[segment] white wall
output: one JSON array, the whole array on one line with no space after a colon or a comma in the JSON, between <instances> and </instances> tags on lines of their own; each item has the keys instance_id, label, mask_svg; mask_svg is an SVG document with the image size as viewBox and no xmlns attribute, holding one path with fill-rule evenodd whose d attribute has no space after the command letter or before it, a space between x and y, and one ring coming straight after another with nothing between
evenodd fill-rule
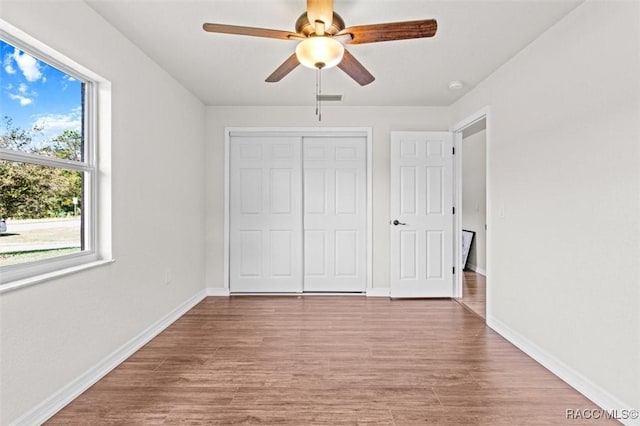
<instances>
[{"instance_id":1,"label":"white wall","mask_svg":"<svg viewBox=\"0 0 640 426\"><path fill-rule=\"evenodd\" d=\"M576 375L615 404L638 409L640 403L640 227L640 3L587 1L503 66L452 107L452 122L457 122L489 105L491 113L488 127L489 149L489 191L491 196L488 216L491 235L488 286L491 309L487 321L509 331ZM504 206L504 218L497 214Z\"/></svg>"},{"instance_id":2,"label":"white wall","mask_svg":"<svg viewBox=\"0 0 640 426\"><path fill-rule=\"evenodd\" d=\"M2 344L0 424L8 424L35 407L171 311L204 289L204 120L204 106L83 2L24 2L2 1L0 17L112 82L112 186L113 264L0 295ZM172 270L172 284L163 284L166 269Z\"/></svg>"},{"instance_id":3,"label":"white wall","mask_svg":"<svg viewBox=\"0 0 640 426\"><path fill-rule=\"evenodd\" d=\"M211 288L223 288L223 228L224 206L224 127L372 127L373 133L373 287L389 288L389 140L391 131L404 130L446 130L449 126L448 108L408 107L324 107L322 122L318 123L313 107L211 107L207 108L206 185L207 220L206 241L206 285Z\"/></svg>"},{"instance_id":4,"label":"white wall","mask_svg":"<svg viewBox=\"0 0 640 426\"><path fill-rule=\"evenodd\" d=\"M462 150L462 228L475 232L474 239L468 258L467 267L482 273L486 273L486 232L485 228L486 218L486 130L482 129L465 137L463 131Z\"/></svg>"}]
</instances>

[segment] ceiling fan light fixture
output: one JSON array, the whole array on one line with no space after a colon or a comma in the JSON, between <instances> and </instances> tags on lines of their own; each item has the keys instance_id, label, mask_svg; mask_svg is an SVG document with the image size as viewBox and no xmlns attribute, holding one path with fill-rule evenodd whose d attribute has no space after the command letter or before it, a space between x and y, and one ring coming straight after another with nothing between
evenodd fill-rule
<instances>
[{"instance_id":1,"label":"ceiling fan light fixture","mask_svg":"<svg viewBox=\"0 0 640 426\"><path fill-rule=\"evenodd\" d=\"M332 38L325 36L313 36L305 39L298 44L296 48L296 56L299 62L306 67L314 69L324 69L334 67L340 63L344 54L344 46L338 41Z\"/></svg>"}]
</instances>

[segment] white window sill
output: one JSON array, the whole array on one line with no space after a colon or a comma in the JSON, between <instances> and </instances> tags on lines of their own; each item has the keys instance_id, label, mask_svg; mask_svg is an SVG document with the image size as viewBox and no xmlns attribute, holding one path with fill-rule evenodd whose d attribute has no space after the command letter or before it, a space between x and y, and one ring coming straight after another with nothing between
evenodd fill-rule
<instances>
[{"instance_id":1,"label":"white window sill","mask_svg":"<svg viewBox=\"0 0 640 426\"><path fill-rule=\"evenodd\" d=\"M44 282L59 278L79 272L110 264L116 261L111 259L109 260L98 260L67 268L62 269L47 273L10 282L6 283L0 284L0 294L6 293L12 291Z\"/></svg>"}]
</instances>

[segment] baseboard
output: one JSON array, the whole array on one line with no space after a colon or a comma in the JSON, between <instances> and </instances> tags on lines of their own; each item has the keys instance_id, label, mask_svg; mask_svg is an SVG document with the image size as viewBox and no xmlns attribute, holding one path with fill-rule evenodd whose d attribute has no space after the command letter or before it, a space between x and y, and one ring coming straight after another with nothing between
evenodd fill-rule
<instances>
[{"instance_id":1,"label":"baseboard","mask_svg":"<svg viewBox=\"0 0 640 426\"><path fill-rule=\"evenodd\" d=\"M19 418L13 421L10 425L38 425L43 423L59 411L129 357L201 301L206 297L205 289L201 291L186 301L118 349L109 355L97 364Z\"/></svg>"},{"instance_id":2,"label":"baseboard","mask_svg":"<svg viewBox=\"0 0 640 426\"><path fill-rule=\"evenodd\" d=\"M230 297L230 292L228 288L210 287L206 287L206 296ZM390 297L390 288L368 288L366 292L366 297ZM291 295L301 295L301 293L284 293ZM337 293L335 294L340 295L347 295L349 294ZM320 293L323 295L328 295L325 293ZM305 293L305 295L310 295L309 293ZM245 295L244 293L241 295Z\"/></svg>"},{"instance_id":3,"label":"baseboard","mask_svg":"<svg viewBox=\"0 0 640 426\"><path fill-rule=\"evenodd\" d=\"M486 277L486 270L475 265L471 263L467 263L466 268L477 273Z\"/></svg>"},{"instance_id":4,"label":"baseboard","mask_svg":"<svg viewBox=\"0 0 640 426\"><path fill-rule=\"evenodd\" d=\"M368 288L366 292L366 296L369 297L390 297L390 288Z\"/></svg>"},{"instance_id":5,"label":"baseboard","mask_svg":"<svg viewBox=\"0 0 640 426\"><path fill-rule=\"evenodd\" d=\"M222 297L229 297L230 293L228 288L221 288L207 287L206 290L206 294L207 296Z\"/></svg>"},{"instance_id":6,"label":"baseboard","mask_svg":"<svg viewBox=\"0 0 640 426\"><path fill-rule=\"evenodd\" d=\"M345 296L361 296L363 293L349 293L337 292L333 293L329 292L312 292L308 293L234 293L235 296L256 295L264 296L262 295L295 296L306 296L317 295L326 296L330 295ZM206 290L206 295L208 296L229 297L231 294L228 288L220 288L208 287ZM366 292L366 297L389 297L389 288L369 288Z\"/></svg>"},{"instance_id":7,"label":"baseboard","mask_svg":"<svg viewBox=\"0 0 640 426\"><path fill-rule=\"evenodd\" d=\"M590 380L538 346L517 332L498 320L492 317L488 317L486 322L488 326L551 372L603 409L621 418L624 411L637 413L637 409L633 408L621 401L606 390L590 381ZM636 426L640 425L640 420L636 419L629 419L617 418L623 425ZM581 407L567 407L567 409L579 408Z\"/></svg>"}]
</instances>

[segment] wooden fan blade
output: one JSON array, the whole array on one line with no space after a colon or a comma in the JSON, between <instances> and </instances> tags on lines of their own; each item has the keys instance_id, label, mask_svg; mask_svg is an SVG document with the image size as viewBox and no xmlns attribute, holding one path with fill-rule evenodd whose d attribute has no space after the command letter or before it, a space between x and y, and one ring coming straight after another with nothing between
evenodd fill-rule
<instances>
[{"instance_id":1,"label":"wooden fan blade","mask_svg":"<svg viewBox=\"0 0 640 426\"><path fill-rule=\"evenodd\" d=\"M208 32L219 33L242 35L260 37L280 39L288 40L293 39L300 39L305 37L298 34L286 31L251 27L228 25L224 24L207 23L203 24L203 29Z\"/></svg>"},{"instance_id":2,"label":"wooden fan blade","mask_svg":"<svg viewBox=\"0 0 640 426\"><path fill-rule=\"evenodd\" d=\"M348 51L345 49L343 58L341 62L337 65L338 67L362 86L364 86L374 81L375 77Z\"/></svg>"},{"instance_id":3,"label":"wooden fan blade","mask_svg":"<svg viewBox=\"0 0 640 426\"><path fill-rule=\"evenodd\" d=\"M318 21L324 22L326 29L330 28L332 24L333 18L333 0L307 0L307 17L311 25L315 27L315 22Z\"/></svg>"},{"instance_id":4,"label":"wooden fan blade","mask_svg":"<svg viewBox=\"0 0 640 426\"><path fill-rule=\"evenodd\" d=\"M300 64L295 53L294 53L271 74L265 81L268 82L278 82L288 74Z\"/></svg>"},{"instance_id":5,"label":"wooden fan blade","mask_svg":"<svg viewBox=\"0 0 640 426\"><path fill-rule=\"evenodd\" d=\"M360 44L407 39L431 37L435 35L437 30L437 21L432 18L427 20L422 20L399 22L375 24L351 27L340 31L337 35L352 34L352 40L346 42L349 44Z\"/></svg>"}]
</instances>

